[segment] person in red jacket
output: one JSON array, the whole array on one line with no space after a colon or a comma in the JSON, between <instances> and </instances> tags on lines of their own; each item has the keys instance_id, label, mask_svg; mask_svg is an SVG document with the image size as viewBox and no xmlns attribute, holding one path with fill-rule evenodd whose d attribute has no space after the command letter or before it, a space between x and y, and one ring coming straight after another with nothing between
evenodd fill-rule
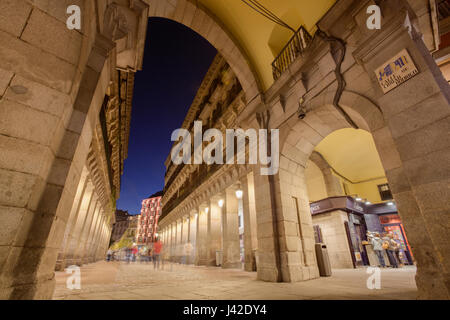
<instances>
[{"instance_id":1,"label":"person in red jacket","mask_svg":"<svg viewBox=\"0 0 450 320\"><path fill-rule=\"evenodd\" d=\"M135 262L136 260L137 255L138 251L138 249L135 245L132 249L132 261Z\"/></svg>"},{"instance_id":2,"label":"person in red jacket","mask_svg":"<svg viewBox=\"0 0 450 320\"><path fill-rule=\"evenodd\" d=\"M159 269L160 265L160 256L162 249L162 244L159 239L158 237L153 245L153 259L154 269Z\"/></svg>"}]
</instances>

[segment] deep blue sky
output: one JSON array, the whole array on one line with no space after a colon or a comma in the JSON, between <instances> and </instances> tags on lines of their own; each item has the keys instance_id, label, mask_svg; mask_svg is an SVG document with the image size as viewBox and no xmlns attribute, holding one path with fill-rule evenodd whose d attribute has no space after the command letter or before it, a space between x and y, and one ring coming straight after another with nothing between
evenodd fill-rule
<instances>
[{"instance_id":1,"label":"deep blue sky","mask_svg":"<svg viewBox=\"0 0 450 320\"><path fill-rule=\"evenodd\" d=\"M139 214L141 207L141 201L154 193L163 189L165 169L164 163L172 147L171 136L173 130L180 128L183 121L199 87L216 53L215 49L202 37L187 27L172 21L159 18L150 18L148 27L143 68L136 76L132 113L128 157L124 164L120 198L117 203L117 209L128 210L130 214Z\"/></svg>"}]
</instances>

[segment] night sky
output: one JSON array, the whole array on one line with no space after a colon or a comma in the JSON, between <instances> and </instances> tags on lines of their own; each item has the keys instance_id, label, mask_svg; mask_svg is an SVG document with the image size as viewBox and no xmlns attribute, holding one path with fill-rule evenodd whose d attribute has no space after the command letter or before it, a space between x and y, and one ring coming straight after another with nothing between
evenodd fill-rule
<instances>
[{"instance_id":1,"label":"night sky","mask_svg":"<svg viewBox=\"0 0 450 320\"><path fill-rule=\"evenodd\" d=\"M120 198L117 203L117 209L127 210L131 214L139 214L141 207L141 201L164 187L165 161L172 145L171 136L173 130L180 128L189 108L210 65L216 54L216 50L202 37L187 27L169 20L158 18L149 19L143 67L143 71L139 71L136 75L129 144L128 157L124 164Z\"/></svg>"}]
</instances>

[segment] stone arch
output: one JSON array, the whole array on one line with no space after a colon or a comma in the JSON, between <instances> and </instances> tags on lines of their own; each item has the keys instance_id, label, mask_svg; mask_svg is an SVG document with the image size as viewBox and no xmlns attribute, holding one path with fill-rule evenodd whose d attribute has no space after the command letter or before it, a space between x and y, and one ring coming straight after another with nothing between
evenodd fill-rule
<instances>
[{"instance_id":1,"label":"stone arch","mask_svg":"<svg viewBox=\"0 0 450 320\"><path fill-rule=\"evenodd\" d=\"M320 143L326 136L337 130L351 127L344 117L333 105L334 90L329 89L306 103L305 106L307 111L306 116L303 120L293 120L291 123L280 128L280 152L292 159L301 159L301 165L305 165L316 145ZM344 91L341 98L341 107L360 128L369 132L373 133L386 126L381 109L367 98L357 93L349 91Z\"/></svg>"},{"instance_id":2,"label":"stone arch","mask_svg":"<svg viewBox=\"0 0 450 320\"><path fill-rule=\"evenodd\" d=\"M157 17L169 19L184 25L196 32L212 44L225 59L239 80L246 95L247 102L252 101L261 91L260 80L251 64L249 59L244 51L223 24L210 12L196 1L188 0L178 0L174 1L160 0L147 1L149 4L149 17Z\"/></svg>"},{"instance_id":3,"label":"stone arch","mask_svg":"<svg viewBox=\"0 0 450 320\"><path fill-rule=\"evenodd\" d=\"M333 104L333 98L336 90L328 89L304 104L307 112L305 119L299 119L294 115L280 126L280 166L278 175L273 177L276 196L274 200L277 210L278 228L282 228L280 239L280 254L287 257L287 261L282 262L281 271L283 281L294 281L311 279L318 277L314 248L314 235L304 171L308 160L318 144L331 133L340 129L352 127L345 117ZM379 108L367 98L355 93L347 91L342 94L341 106L350 118L360 127L370 132L376 132L385 126L383 117Z\"/></svg>"},{"instance_id":4,"label":"stone arch","mask_svg":"<svg viewBox=\"0 0 450 320\"><path fill-rule=\"evenodd\" d=\"M313 163L318 167L323 177L326 190L328 197L339 196L344 195L344 193L338 179L334 175L331 167L324 157L318 151L313 151L309 159Z\"/></svg>"}]
</instances>

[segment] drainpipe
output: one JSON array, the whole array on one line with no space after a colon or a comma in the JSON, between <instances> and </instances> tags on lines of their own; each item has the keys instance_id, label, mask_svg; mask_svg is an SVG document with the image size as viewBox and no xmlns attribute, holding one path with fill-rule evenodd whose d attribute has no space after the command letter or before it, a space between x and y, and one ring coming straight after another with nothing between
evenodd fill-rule
<instances>
[{"instance_id":1,"label":"drainpipe","mask_svg":"<svg viewBox=\"0 0 450 320\"><path fill-rule=\"evenodd\" d=\"M323 30L318 29L317 36L321 38L325 41L331 43L331 53L336 64L335 73L336 78L338 83L338 87L333 101L334 106L354 129L360 129L356 124L340 105L340 101L342 94L346 87L346 83L341 70L341 67L345 57L346 51L346 43L341 39L331 36L327 35Z\"/></svg>"}]
</instances>

